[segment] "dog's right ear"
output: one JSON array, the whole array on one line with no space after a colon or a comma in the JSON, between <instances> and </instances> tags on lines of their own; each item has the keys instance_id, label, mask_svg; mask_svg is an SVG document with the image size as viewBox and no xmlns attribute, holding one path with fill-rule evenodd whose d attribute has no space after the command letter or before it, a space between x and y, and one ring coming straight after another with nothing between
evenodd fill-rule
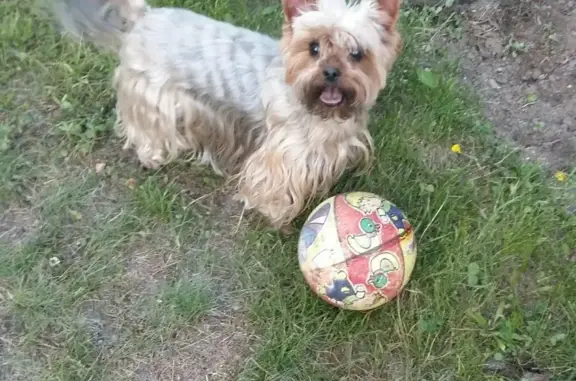
<instances>
[{"instance_id":1,"label":"dog's right ear","mask_svg":"<svg viewBox=\"0 0 576 381\"><path fill-rule=\"evenodd\" d=\"M394 28L399 16L399 12L401 1L399 0L378 0L378 4L380 9L384 12L382 19L384 26L389 30Z\"/></svg>"},{"instance_id":2,"label":"dog's right ear","mask_svg":"<svg viewBox=\"0 0 576 381\"><path fill-rule=\"evenodd\" d=\"M309 7L316 1L314 0L282 0L282 4L285 21L288 23L291 23L293 18L297 16L302 13L302 11Z\"/></svg>"}]
</instances>

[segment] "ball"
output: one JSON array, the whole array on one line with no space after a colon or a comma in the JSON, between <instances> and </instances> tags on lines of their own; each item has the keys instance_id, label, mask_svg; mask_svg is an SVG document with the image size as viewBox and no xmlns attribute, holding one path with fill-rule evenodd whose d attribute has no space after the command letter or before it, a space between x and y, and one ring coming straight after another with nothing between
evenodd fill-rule
<instances>
[{"instance_id":1,"label":"ball","mask_svg":"<svg viewBox=\"0 0 576 381\"><path fill-rule=\"evenodd\" d=\"M300 233L298 245L298 252L300 267L308 284L325 301L335 306L350 310L367 311L380 306L393 299L408 282L414 267L417 251L413 228L402 211L392 203L372 193L360 192L353 192L337 195L326 200L316 207L306 221Z\"/></svg>"}]
</instances>

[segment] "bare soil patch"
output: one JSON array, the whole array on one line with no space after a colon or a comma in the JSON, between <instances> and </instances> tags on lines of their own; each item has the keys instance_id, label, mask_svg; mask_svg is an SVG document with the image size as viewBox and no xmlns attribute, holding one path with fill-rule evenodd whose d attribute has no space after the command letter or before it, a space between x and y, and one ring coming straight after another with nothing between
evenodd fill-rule
<instances>
[{"instance_id":1,"label":"bare soil patch","mask_svg":"<svg viewBox=\"0 0 576 381\"><path fill-rule=\"evenodd\" d=\"M181 332L162 349L155 351L147 356L135 356L124 360L125 364L118 373L121 378L131 379L141 381L166 381L170 380L191 381L200 381L209 380L214 381L233 380L241 366L242 361L249 356L250 352L248 345L250 338L249 328L245 326L243 319L232 316L226 317L209 317L191 329Z\"/></svg>"},{"instance_id":2,"label":"bare soil patch","mask_svg":"<svg viewBox=\"0 0 576 381\"><path fill-rule=\"evenodd\" d=\"M478 93L483 103L487 117L491 120L497 133L526 150L527 156L555 169L567 169L576 165L576 2L572 0L539 1L527 0L480 0L461 7L463 18L463 39L458 42L463 77Z\"/></svg>"},{"instance_id":3,"label":"bare soil patch","mask_svg":"<svg viewBox=\"0 0 576 381\"><path fill-rule=\"evenodd\" d=\"M4 241L10 245L16 245L23 242L34 232L38 225L38 221L31 210L18 207L9 207L0 214L0 243Z\"/></svg>"}]
</instances>

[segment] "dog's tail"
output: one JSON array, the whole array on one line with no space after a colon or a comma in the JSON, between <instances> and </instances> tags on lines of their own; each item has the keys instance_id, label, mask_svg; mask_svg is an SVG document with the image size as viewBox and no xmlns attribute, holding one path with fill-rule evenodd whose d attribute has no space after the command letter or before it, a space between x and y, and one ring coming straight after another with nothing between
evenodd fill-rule
<instances>
[{"instance_id":1,"label":"dog's tail","mask_svg":"<svg viewBox=\"0 0 576 381\"><path fill-rule=\"evenodd\" d=\"M89 41L107 50L118 51L121 45L124 34L130 31L134 25L147 11L149 7L145 0L53 0L55 16L65 32L75 38Z\"/></svg>"}]
</instances>

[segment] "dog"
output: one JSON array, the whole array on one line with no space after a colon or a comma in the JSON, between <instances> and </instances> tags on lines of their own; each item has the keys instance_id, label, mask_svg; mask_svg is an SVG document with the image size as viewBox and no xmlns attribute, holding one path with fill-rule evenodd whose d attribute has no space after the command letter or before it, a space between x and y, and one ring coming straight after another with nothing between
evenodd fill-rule
<instances>
[{"instance_id":1,"label":"dog","mask_svg":"<svg viewBox=\"0 0 576 381\"><path fill-rule=\"evenodd\" d=\"M117 93L117 131L125 140L125 147L134 149L143 167L157 168L184 154L212 166L217 173L226 175L237 184L236 198L242 201L246 210L255 209L265 216L274 228L289 228L291 223L315 196L325 195L345 171L360 168L370 162L373 148L372 139L367 127L369 111L375 102L399 53L401 38L396 27L401 0L282 0L284 21L280 41L272 37L179 8L153 8L142 0L55 0L57 18L66 33L117 53L120 59L114 75L114 86Z\"/></svg>"}]
</instances>

